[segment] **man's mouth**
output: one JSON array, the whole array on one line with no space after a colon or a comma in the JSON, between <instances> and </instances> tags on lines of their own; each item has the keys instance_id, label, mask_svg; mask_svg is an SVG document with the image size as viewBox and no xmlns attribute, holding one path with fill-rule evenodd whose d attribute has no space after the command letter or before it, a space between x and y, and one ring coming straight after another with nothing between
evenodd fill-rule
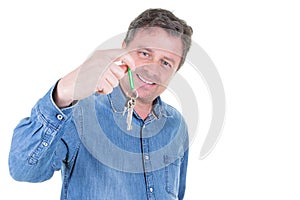
<instances>
[{"instance_id":1,"label":"man's mouth","mask_svg":"<svg viewBox=\"0 0 300 200\"><path fill-rule=\"evenodd\" d=\"M141 75L137 74L137 77L143 82L150 85L154 85L155 83L147 80L143 77Z\"/></svg>"}]
</instances>

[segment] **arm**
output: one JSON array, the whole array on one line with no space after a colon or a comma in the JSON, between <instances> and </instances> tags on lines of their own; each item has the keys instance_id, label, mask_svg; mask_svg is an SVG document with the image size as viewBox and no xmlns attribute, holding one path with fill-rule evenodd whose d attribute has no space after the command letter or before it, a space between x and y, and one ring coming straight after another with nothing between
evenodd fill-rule
<instances>
[{"instance_id":1,"label":"arm","mask_svg":"<svg viewBox=\"0 0 300 200\"><path fill-rule=\"evenodd\" d=\"M124 76L129 66L133 71L136 68L133 60L127 50L123 49L112 49L110 50L96 50L84 63L74 70L65 76L58 82L56 91L54 95L54 100L57 106L61 108L67 107L74 101L80 100L85 98L91 95L96 92L103 94L108 94L112 92L113 88L119 84L119 80ZM121 65L116 64L116 61L122 61Z\"/></svg>"},{"instance_id":2,"label":"arm","mask_svg":"<svg viewBox=\"0 0 300 200\"><path fill-rule=\"evenodd\" d=\"M72 114L70 108L60 110L54 103L52 99L52 94L54 87L41 99L40 99L32 109L30 117L25 118L21 120L14 130L14 134L13 134L9 156L9 168L11 176L16 180L20 181L37 182L44 181L51 178L55 170L60 170L61 161L65 158L67 151L66 147L64 147L60 141L64 131L64 127L69 123ZM56 160L58 156L60 159Z\"/></svg>"},{"instance_id":3,"label":"arm","mask_svg":"<svg viewBox=\"0 0 300 200\"><path fill-rule=\"evenodd\" d=\"M51 178L55 170L59 170L60 166L66 155L67 147L63 148L64 144L61 138L66 128L71 120L72 110L69 105L74 101L83 99L91 95L95 92L106 94L110 93L114 87L118 85L119 81L125 74L128 65L135 70L133 60L125 49L108 50L95 51L83 64L59 80L56 86L51 89L43 98L38 101L31 111L31 116L22 120L14 130L9 157L9 167L11 175L14 179L21 181L39 182ZM114 62L119 60L124 61L121 67ZM76 133L75 127L72 128L67 131Z\"/></svg>"}]
</instances>

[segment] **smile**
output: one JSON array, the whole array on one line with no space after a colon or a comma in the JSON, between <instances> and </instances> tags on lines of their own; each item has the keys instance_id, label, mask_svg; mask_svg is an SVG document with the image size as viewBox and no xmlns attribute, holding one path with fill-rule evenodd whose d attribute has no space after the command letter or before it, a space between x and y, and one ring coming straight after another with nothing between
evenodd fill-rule
<instances>
[{"instance_id":1,"label":"smile","mask_svg":"<svg viewBox=\"0 0 300 200\"><path fill-rule=\"evenodd\" d=\"M152 82L151 82L147 80L138 74L137 73L137 77L143 82L150 85L154 85L156 83Z\"/></svg>"}]
</instances>

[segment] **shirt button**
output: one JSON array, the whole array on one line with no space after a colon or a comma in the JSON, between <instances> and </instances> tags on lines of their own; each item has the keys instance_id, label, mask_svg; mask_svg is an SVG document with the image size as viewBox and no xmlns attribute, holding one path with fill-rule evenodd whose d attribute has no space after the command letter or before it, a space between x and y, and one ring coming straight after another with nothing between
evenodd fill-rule
<instances>
[{"instance_id":1,"label":"shirt button","mask_svg":"<svg viewBox=\"0 0 300 200\"><path fill-rule=\"evenodd\" d=\"M149 160L149 156L147 155L146 155L143 157L147 160Z\"/></svg>"},{"instance_id":2,"label":"shirt button","mask_svg":"<svg viewBox=\"0 0 300 200\"><path fill-rule=\"evenodd\" d=\"M58 120L62 120L63 118L64 117L60 114L56 114L58 115L56 116Z\"/></svg>"},{"instance_id":3,"label":"shirt button","mask_svg":"<svg viewBox=\"0 0 300 200\"><path fill-rule=\"evenodd\" d=\"M42 141L42 145L46 147L48 146L48 143L44 141L43 143Z\"/></svg>"},{"instance_id":4,"label":"shirt button","mask_svg":"<svg viewBox=\"0 0 300 200\"><path fill-rule=\"evenodd\" d=\"M149 190L152 194L153 191L153 188L151 187L150 186Z\"/></svg>"}]
</instances>

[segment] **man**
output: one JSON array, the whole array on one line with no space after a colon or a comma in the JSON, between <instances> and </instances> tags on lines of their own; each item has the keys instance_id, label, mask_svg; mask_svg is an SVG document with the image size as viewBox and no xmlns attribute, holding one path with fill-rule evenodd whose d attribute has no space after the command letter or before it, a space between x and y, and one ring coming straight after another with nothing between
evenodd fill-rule
<instances>
[{"instance_id":1,"label":"man","mask_svg":"<svg viewBox=\"0 0 300 200\"><path fill-rule=\"evenodd\" d=\"M185 190L188 155L188 137L187 128L179 112L162 101L159 96L166 88L171 79L182 65L191 44L192 28L168 11L163 9L148 9L139 15L130 25L121 49L97 50L81 65L73 71L61 78L33 108L30 117L22 119L14 131L9 158L10 175L17 181L40 182L50 179L55 171L61 170L63 183L61 195L61 199L81 200L88 199L110 200L177 199L183 199ZM127 74L132 75L131 79L127 79Z\"/></svg>"}]
</instances>

